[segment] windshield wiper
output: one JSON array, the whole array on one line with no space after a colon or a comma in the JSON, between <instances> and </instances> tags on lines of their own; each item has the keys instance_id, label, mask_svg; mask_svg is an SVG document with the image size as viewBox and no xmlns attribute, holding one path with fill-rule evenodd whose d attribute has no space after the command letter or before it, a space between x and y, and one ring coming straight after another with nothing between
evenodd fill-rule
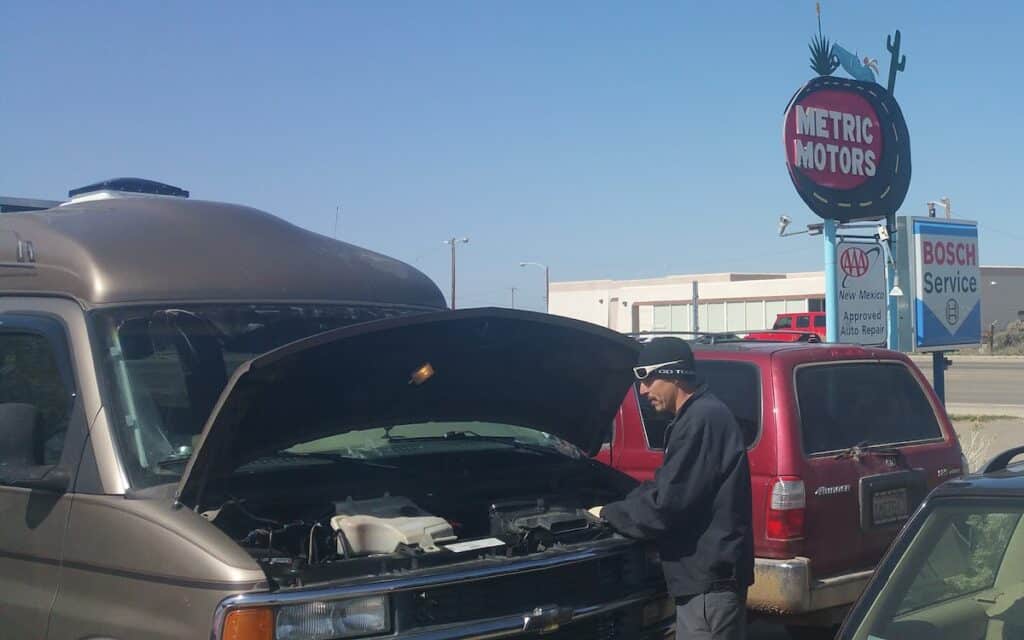
<instances>
[{"instance_id":1,"label":"windshield wiper","mask_svg":"<svg viewBox=\"0 0 1024 640\"><path fill-rule=\"evenodd\" d=\"M883 444L873 444L868 441L863 441L842 451L833 457L836 460L850 458L857 460L862 456L872 454L886 456L902 456L902 451L898 448Z\"/></svg>"},{"instance_id":2,"label":"windshield wiper","mask_svg":"<svg viewBox=\"0 0 1024 640\"><path fill-rule=\"evenodd\" d=\"M397 469L397 466L371 461L365 458L353 456L348 456L332 452L295 452L283 450L260 457L264 459L270 458L271 459L293 458L323 460L338 463L356 463L362 465L391 469Z\"/></svg>"},{"instance_id":3,"label":"windshield wiper","mask_svg":"<svg viewBox=\"0 0 1024 640\"><path fill-rule=\"evenodd\" d=\"M503 444L516 449L547 455L556 454L563 450L554 447L524 442L512 436L504 436L482 435L470 430L454 430L438 436L396 436L388 433L385 437L389 443L436 441L441 442L463 440L468 440ZM565 449L570 449L569 445Z\"/></svg>"},{"instance_id":4,"label":"windshield wiper","mask_svg":"<svg viewBox=\"0 0 1024 640\"><path fill-rule=\"evenodd\" d=\"M167 468L186 464L191 458L191 453L184 454L173 454L155 463L155 466L160 469L165 469Z\"/></svg>"}]
</instances>

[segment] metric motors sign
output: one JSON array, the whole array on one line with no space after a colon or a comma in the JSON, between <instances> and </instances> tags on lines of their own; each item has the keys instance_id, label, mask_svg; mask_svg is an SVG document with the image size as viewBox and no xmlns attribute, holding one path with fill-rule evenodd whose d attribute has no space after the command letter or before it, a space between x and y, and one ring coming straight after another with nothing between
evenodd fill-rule
<instances>
[{"instance_id":1,"label":"metric motors sign","mask_svg":"<svg viewBox=\"0 0 1024 640\"><path fill-rule=\"evenodd\" d=\"M784 139L788 172L799 194L809 208L822 218L846 221L853 219L882 218L895 213L904 200L909 187L911 172L909 135L901 110L892 95L877 83L822 76L809 81L792 99L785 113Z\"/></svg>"},{"instance_id":2,"label":"metric motors sign","mask_svg":"<svg viewBox=\"0 0 1024 640\"><path fill-rule=\"evenodd\" d=\"M931 218L913 218L912 223L912 241L914 249L915 283L915 347L924 350L940 350L944 348L979 344L981 340L981 279L979 262L977 224L972 222L945 222Z\"/></svg>"},{"instance_id":3,"label":"metric motors sign","mask_svg":"<svg viewBox=\"0 0 1024 640\"><path fill-rule=\"evenodd\" d=\"M836 289L838 293L838 341L842 343L868 345L885 345L887 338L887 295L885 277L885 262L881 246L876 243L854 242L841 242L837 248Z\"/></svg>"}]
</instances>

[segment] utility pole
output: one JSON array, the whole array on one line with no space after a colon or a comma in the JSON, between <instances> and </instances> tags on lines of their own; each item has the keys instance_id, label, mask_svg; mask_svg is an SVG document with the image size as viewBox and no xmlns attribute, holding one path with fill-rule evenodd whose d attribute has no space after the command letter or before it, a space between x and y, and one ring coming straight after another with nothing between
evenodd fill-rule
<instances>
[{"instance_id":1,"label":"utility pole","mask_svg":"<svg viewBox=\"0 0 1024 640\"><path fill-rule=\"evenodd\" d=\"M545 312L550 314L550 274L549 267L544 264L536 262L520 262L520 267L535 266L543 269L545 274Z\"/></svg>"},{"instance_id":2,"label":"utility pole","mask_svg":"<svg viewBox=\"0 0 1024 640\"><path fill-rule=\"evenodd\" d=\"M692 295L691 299L692 307L692 313L691 330L695 333L700 332L699 323L699 283L696 279L691 282L692 288Z\"/></svg>"},{"instance_id":3,"label":"utility pole","mask_svg":"<svg viewBox=\"0 0 1024 640\"><path fill-rule=\"evenodd\" d=\"M469 239L465 237L461 238L452 237L442 242L451 246L451 278L450 299L451 309L456 310L456 245L460 243L465 244L469 242Z\"/></svg>"}]
</instances>

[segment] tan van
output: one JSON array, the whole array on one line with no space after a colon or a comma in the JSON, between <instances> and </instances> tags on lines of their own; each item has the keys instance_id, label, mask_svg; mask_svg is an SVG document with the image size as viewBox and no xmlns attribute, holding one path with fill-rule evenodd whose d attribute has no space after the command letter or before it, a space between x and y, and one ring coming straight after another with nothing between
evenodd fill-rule
<instances>
[{"instance_id":1,"label":"tan van","mask_svg":"<svg viewBox=\"0 0 1024 640\"><path fill-rule=\"evenodd\" d=\"M541 314L489 309L448 312L438 288L420 272L394 259L305 231L269 214L240 206L191 200L182 190L158 183L124 178L71 192L71 201L47 210L0 214L0 636L6 640L179 640L327 640L378 636L427 639L526 637L613 639L669 637L674 611L649 548L614 534L585 511L628 492L633 481L593 460L629 385L637 343L601 328Z\"/></svg>"}]
</instances>

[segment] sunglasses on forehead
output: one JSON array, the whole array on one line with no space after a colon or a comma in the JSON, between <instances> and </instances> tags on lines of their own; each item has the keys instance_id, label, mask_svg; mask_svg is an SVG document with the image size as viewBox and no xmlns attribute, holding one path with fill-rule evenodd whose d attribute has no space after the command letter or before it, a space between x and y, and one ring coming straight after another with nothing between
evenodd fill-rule
<instances>
[{"instance_id":1,"label":"sunglasses on forehead","mask_svg":"<svg viewBox=\"0 0 1024 640\"><path fill-rule=\"evenodd\" d=\"M660 373L664 375L692 375L694 372L688 369L664 369L667 367L683 362L683 360L675 360L662 363L633 367L634 376L639 380L643 380L655 374Z\"/></svg>"}]
</instances>

